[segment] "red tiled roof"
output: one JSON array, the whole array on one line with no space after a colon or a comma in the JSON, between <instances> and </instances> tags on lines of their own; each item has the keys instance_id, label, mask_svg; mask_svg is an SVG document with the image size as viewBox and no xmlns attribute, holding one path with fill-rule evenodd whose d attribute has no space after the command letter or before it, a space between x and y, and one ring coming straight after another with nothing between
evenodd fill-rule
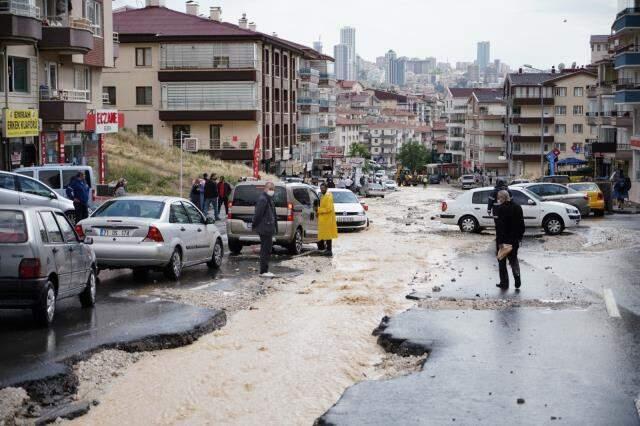
<instances>
[{"instance_id":1,"label":"red tiled roof","mask_svg":"<svg viewBox=\"0 0 640 426\"><path fill-rule=\"evenodd\" d=\"M428 133L432 132L432 128L429 126L417 126L415 129L417 132Z\"/></svg>"},{"instance_id":2,"label":"red tiled roof","mask_svg":"<svg viewBox=\"0 0 640 426\"><path fill-rule=\"evenodd\" d=\"M364 120L350 119L338 117L336 120L336 125L340 126L355 125L362 125L366 124L366 121Z\"/></svg>"},{"instance_id":3,"label":"red tiled roof","mask_svg":"<svg viewBox=\"0 0 640 426\"><path fill-rule=\"evenodd\" d=\"M378 90L374 90L374 94L377 99L382 100L395 100L399 102L405 102L407 101L407 97L403 95L396 94L396 93Z\"/></svg>"},{"instance_id":4,"label":"red tiled roof","mask_svg":"<svg viewBox=\"0 0 640 426\"><path fill-rule=\"evenodd\" d=\"M338 82L339 86L344 89L350 89L354 87L357 82L358 81L345 80L341 80L339 81Z\"/></svg>"},{"instance_id":5,"label":"red tiled roof","mask_svg":"<svg viewBox=\"0 0 640 426\"><path fill-rule=\"evenodd\" d=\"M470 97L474 90L473 88L457 88L453 87L448 89L451 93L453 97L458 98L466 98Z\"/></svg>"}]
</instances>

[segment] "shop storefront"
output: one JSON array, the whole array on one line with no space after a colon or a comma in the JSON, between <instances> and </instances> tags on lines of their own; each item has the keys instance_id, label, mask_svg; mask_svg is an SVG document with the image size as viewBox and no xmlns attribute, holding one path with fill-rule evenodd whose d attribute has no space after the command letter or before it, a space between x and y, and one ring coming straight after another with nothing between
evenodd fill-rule
<instances>
[{"instance_id":1,"label":"shop storefront","mask_svg":"<svg viewBox=\"0 0 640 426\"><path fill-rule=\"evenodd\" d=\"M2 138L2 142L0 146L0 169L5 170L13 170L25 166L38 165L39 148L37 143L40 126L37 109L19 110L5 109L3 113Z\"/></svg>"}]
</instances>

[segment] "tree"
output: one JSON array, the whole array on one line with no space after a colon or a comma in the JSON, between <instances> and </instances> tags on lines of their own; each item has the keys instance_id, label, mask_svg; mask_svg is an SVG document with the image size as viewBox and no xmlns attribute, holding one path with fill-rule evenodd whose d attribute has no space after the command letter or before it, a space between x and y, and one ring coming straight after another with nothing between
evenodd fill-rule
<instances>
[{"instance_id":1,"label":"tree","mask_svg":"<svg viewBox=\"0 0 640 426\"><path fill-rule=\"evenodd\" d=\"M402 146L398 158L403 167L404 168L409 170L414 173L420 170L430 162L431 154L423 144L415 141L410 141Z\"/></svg>"},{"instance_id":2,"label":"tree","mask_svg":"<svg viewBox=\"0 0 640 426\"><path fill-rule=\"evenodd\" d=\"M361 157L366 159L370 159L371 155L367 147L362 144L356 143L355 143L351 145L349 155L351 157Z\"/></svg>"}]
</instances>

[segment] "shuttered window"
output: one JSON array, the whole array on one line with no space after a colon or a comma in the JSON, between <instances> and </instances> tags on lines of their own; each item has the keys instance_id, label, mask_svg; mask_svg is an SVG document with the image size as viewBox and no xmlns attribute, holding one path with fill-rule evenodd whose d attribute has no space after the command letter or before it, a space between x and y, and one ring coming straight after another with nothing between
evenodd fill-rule
<instances>
[{"instance_id":1,"label":"shuttered window","mask_svg":"<svg viewBox=\"0 0 640 426\"><path fill-rule=\"evenodd\" d=\"M192 83L168 83L162 86L162 104L164 110L256 110L260 109L259 99L257 95L257 84L253 82L194 82Z\"/></svg>"},{"instance_id":2,"label":"shuttered window","mask_svg":"<svg viewBox=\"0 0 640 426\"><path fill-rule=\"evenodd\" d=\"M253 43L208 43L186 44L165 44L161 45L161 55L160 60L162 69L211 69L244 68L257 69L259 63L257 45Z\"/></svg>"}]
</instances>

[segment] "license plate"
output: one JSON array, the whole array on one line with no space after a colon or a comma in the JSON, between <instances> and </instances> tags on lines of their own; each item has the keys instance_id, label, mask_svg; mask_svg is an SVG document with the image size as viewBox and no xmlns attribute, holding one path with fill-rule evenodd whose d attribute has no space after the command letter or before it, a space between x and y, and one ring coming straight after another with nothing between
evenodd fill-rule
<instances>
[{"instance_id":1,"label":"license plate","mask_svg":"<svg viewBox=\"0 0 640 426\"><path fill-rule=\"evenodd\" d=\"M99 232L99 236L106 237L129 237L131 232L130 230L107 229L100 229Z\"/></svg>"},{"instance_id":2,"label":"license plate","mask_svg":"<svg viewBox=\"0 0 640 426\"><path fill-rule=\"evenodd\" d=\"M353 222L357 220L357 218L353 217L338 217L338 221L341 222Z\"/></svg>"}]
</instances>

